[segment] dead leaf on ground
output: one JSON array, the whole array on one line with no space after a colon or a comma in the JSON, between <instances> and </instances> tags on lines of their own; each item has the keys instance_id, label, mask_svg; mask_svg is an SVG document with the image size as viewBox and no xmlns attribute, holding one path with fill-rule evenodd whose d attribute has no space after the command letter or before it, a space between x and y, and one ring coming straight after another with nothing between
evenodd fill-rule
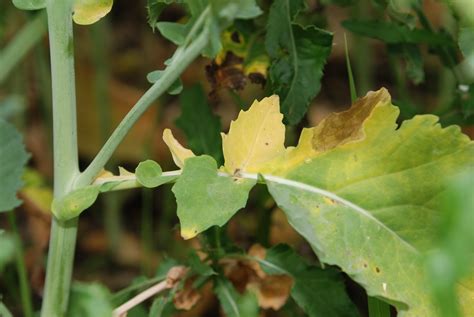
<instances>
[{"instance_id":1,"label":"dead leaf on ground","mask_svg":"<svg viewBox=\"0 0 474 317\"><path fill-rule=\"evenodd\" d=\"M174 304L177 309L188 310L194 307L201 298L201 294L194 287L193 289L193 284L195 280L194 278L188 278L185 282L183 288L177 292L173 299Z\"/></svg>"},{"instance_id":2,"label":"dead leaf on ground","mask_svg":"<svg viewBox=\"0 0 474 317\"><path fill-rule=\"evenodd\" d=\"M293 283L293 279L288 275L268 275L262 270L257 260L229 259L224 259L220 262L224 269L224 273L228 279L232 282L235 288L241 293L248 291L253 292L257 297L259 306L265 309L271 308L278 311L286 302L290 294ZM248 250L248 255L263 260L266 255L266 249L259 244L255 244Z\"/></svg>"}]
</instances>

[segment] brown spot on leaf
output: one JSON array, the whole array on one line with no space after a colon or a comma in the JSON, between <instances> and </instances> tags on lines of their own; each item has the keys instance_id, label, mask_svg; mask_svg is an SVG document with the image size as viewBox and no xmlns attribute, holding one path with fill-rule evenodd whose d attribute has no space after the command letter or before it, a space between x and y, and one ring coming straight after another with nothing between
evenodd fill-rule
<instances>
[{"instance_id":1,"label":"brown spot on leaf","mask_svg":"<svg viewBox=\"0 0 474 317\"><path fill-rule=\"evenodd\" d=\"M323 120L314 130L312 142L313 147L316 151L325 152L338 146L364 137L363 126L365 120L369 117L373 110L379 103L391 103L391 98L386 88L374 92L370 92L364 97L359 99L346 111L331 114Z\"/></svg>"}]
</instances>

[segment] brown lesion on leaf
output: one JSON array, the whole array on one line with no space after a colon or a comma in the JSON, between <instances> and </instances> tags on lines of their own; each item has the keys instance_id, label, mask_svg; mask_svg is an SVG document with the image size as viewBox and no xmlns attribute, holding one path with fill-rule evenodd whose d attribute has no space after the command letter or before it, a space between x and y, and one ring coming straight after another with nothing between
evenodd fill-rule
<instances>
[{"instance_id":1,"label":"brown lesion on leaf","mask_svg":"<svg viewBox=\"0 0 474 317\"><path fill-rule=\"evenodd\" d=\"M375 92L370 92L364 97L359 99L346 111L331 114L318 125L314 129L312 141L313 149L319 152L324 152L332 149L338 146L364 137L363 125L365 121L370 115L375 107L379 104L386 104L391 102L391 97L385 87Z\"/></svg>"}]
</instances>

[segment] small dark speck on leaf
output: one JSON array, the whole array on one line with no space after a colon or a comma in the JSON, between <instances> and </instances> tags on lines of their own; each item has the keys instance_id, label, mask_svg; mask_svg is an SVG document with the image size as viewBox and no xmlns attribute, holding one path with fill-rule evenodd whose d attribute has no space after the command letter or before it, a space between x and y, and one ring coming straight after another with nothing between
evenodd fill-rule
<instances>
[{"instance_id":1,"label":"small dark speck on leaf","mask_svg":"<svg viewBox=\"0 0 474 317\"><path fill-rule=\"evenodd\" d=\"M375 267L375 269L376 273L380 273L380 271L379 267Z\"/></svg>"}]
</instances>

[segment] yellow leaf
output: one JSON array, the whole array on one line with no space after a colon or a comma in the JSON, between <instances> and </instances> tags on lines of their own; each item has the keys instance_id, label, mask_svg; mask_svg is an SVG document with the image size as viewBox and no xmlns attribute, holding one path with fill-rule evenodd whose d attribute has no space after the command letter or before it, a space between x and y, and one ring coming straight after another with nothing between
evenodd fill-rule
<instances>
[{"instance_id":1,"label":"yellow leaf","mask_svg":"<svg viewBox=\"0 0 474 317\"><path fill-rule=\"evenodd\" d=\"M178 167L183 168L185 159L189 158L190 157L194 157L195 155L192 151L183 147L174 137L170 129L165 129L163 132L163 139L172 154L173 160Z\"/></svg>"},{"instance_id":2,"label":"yellow leaf","mask_svg":"<svg viewBox=\"0 0 474 317\"><path fill-rule=\"evenodd\" d=\"M279 111L279 100L278 96L274 95L258 101L254 101L248 111L241 111L236 121L231 122L230 130L228 134L222 134L224 158L225 158L225 170L230 173L234 173L239 171L254 172L260 172L267 162L284 153L285 149L284 145L285 131L285 127L282 122L283 115Z\"/></svg>"},{"instance_id":3,"label":"yellow leaf","mask_svg":"<svg viewBox=\"0 0 474 317\"><path fill-rule=\"evenodd\" d=\"M93 24L109 13L111 9L113 4L113 0L74 0L74 10L73 19L76 24L85 25Z\"/></svg>"}]
</instances>

